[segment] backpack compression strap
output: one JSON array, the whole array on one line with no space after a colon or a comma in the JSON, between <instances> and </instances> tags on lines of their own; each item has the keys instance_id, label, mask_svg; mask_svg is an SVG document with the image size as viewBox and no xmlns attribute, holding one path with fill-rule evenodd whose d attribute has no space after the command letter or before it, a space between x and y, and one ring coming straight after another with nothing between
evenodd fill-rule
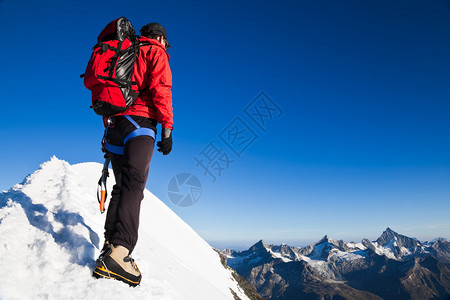
<instances>
[{"instance_id":1,"label":"backpack compression strap","mask_svg":"<svg viewBox=\"0 0 450 300\"><path fill-rule=\"evenodd\" d=\"M156 136L155 131L149 128L141 127L130 117L130 116L126 115L124 117L128 119L136 128L136 129L126 136L124 140L124 145L125 145L127 141L135 137L145 135L152 137L155 141ZM108 127L107 126L105 130L104 141L105 149L110 152L115 154L122 155L124 154L124 146L120 146L109 144L106 140L106 136Z\"/></svg>"}]
</instances>

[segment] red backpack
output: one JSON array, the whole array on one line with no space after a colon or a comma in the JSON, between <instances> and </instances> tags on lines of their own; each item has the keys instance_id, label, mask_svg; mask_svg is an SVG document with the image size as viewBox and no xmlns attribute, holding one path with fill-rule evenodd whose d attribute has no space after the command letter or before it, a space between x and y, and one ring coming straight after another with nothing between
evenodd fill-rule
<instances>
[{"instance_id":1,"label":"red backpack","mask_svg":"<svg viewBox=\"0 0 450 300\"><path fill-rule=\"evenodd\" d=\"M92 93L92 104L91 108L99 115L107 117L123 112L134 103L139 94L136 83L132 81L132 77L134 70L134 66L139 48L144 43L140 43L133 27L127 18L121 17L109 23L102 31L97 39L97 43L93 48L93 52L86 68L85 74L81 75L84 79L84 84Z\"/></svg>"}]
</instances>

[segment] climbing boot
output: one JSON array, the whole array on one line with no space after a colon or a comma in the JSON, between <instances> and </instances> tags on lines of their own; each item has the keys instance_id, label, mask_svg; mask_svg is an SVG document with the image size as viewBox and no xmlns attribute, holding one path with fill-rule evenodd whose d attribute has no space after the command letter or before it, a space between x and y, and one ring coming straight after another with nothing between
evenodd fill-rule
<instances>
[{"instance_id":1,"label":"climbing boot","mask_svg":"<svg viewBox=\"0 0 450 300\"><path fill-rule=\"evenodd\" d=\"M97 260L97 264L96 268L93 273L93 276L100 278L100 277L107 278L113 278L124 282L128 284L133 287L137 286L140 282L142 277L141 273L133 259L130 257L128 249L120 245L116 246L110 244L110 248L106 252L102 258Z\"/></svg>"}]
</instances>

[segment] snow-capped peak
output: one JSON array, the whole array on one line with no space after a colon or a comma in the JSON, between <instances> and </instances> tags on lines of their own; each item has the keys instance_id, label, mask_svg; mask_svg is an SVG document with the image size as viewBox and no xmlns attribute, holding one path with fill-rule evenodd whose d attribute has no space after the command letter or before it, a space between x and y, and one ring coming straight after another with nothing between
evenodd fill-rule
<instances>
[{"instance_id":1,"label":"snow-capped peak","mask_svg":"<svg viewBox=\"0 0 450 300\"><path fill-rule=\"evenodd\" d=\"M251 248L253 251L260 250L262 249L267 251L269 247L268 244L267 244L262 240L259 241L252 246Z\"/></svg>"}]
</instances>

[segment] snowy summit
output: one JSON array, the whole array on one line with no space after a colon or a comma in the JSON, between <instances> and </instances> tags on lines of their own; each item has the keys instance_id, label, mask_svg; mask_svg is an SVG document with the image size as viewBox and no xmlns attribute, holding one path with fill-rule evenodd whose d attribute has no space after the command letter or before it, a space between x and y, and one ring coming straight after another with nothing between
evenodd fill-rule
<instances>
[{"instance_id":1,"label":"snowy summit","mask_svg":"<svg viewBox=\"0 0 450 300\"><path fill-rule=\"evenodd\" d=\"M162 202L146 189L142 204L139 242L133 253L135 259L143 275L142 283L134 289L121 282L110 279L96 279L92 277L92 271L95 266L95 260L103 243L103 227L105 215L100 214L96 197L96 186L103 165L97 163L85 163L73 165L53 157L50 161L43 163L40 169L27 177L23 182L0 194L0 299L92 299L96 298L113 299L190 299L249 299L233 277L231 271L222 265L218 254L197 234ZM109 176L107 189L111 191L115 176Z\"/></svg>"}]
</instances>

